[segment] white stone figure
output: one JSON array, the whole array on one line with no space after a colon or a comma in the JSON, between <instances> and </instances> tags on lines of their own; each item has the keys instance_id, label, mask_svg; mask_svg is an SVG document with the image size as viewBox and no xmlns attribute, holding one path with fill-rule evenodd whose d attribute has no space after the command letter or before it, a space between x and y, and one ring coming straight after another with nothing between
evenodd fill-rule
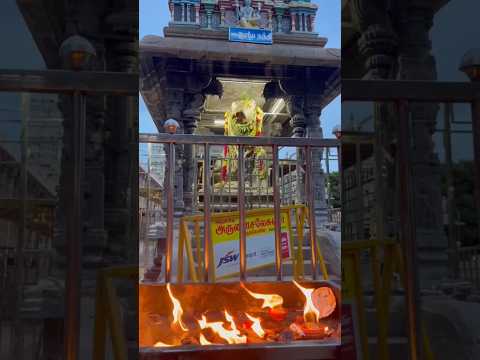
<instances>
[{"instance_id":1,"label":"white stone figure","mask_svg":"<svg viewBox=\"0 0 480 360\"><path fill-rule=\"evenodd\" d=\"M244 0L244 6L239 6L238 0L236 2L236 11L240 26L248 28L254 28L259 27L261 19L260 10L261 12L261 3L258 4L258 8L257 10L251 6L253 1L249 0Z\"/></svg>"}]
</instances>

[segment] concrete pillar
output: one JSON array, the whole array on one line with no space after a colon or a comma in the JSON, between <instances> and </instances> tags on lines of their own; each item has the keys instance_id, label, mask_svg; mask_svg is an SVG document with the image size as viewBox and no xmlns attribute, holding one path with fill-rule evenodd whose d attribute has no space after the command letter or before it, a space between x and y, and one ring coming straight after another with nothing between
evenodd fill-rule
<instances>
[{"instance_id":1,"label":"concrete pillar","mask_svg":"<svg viewBox=\"0 0 480 360\"><path fill-rule=\"evenodd\" d=\"M296 31L296 22L295 15L297 14L291 13L291 22L292 26L291 27L291 31L294 32Z\"/></svg>"}]
</instances>

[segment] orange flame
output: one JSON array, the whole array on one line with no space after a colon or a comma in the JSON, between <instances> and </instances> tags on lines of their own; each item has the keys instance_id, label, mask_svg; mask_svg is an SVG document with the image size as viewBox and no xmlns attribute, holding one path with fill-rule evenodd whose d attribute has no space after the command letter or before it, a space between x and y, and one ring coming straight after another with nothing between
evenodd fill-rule
<instances>
[{"instance_id":1,"label":"orange flame","mask_svg":"<svg viewBox=\"0 0 480 360\"><path fill-rule=\"evenodd\" d=\"M280 295L276 294L263 294L255 293L246 288L244 284L242 283L241 282L242 287L253 297L257 299L260 299L264 301L262 307L263 308L264 308L268 307L273 309L274 307L279 306L283 304L283 299Z\"/></svg>"},{"instance_id":2,"label":"orange flame","mask_svg":"<svg viewBox=\"0 0 480 360\"><path fill-rule=\"evenodd\" d=\"M225 310L224 312L226 320L231 323L230 324L232 329L233 330L237 330L236 325L234 321L232 316Z\"/></svg>"},{"instance_id":3,"label":"orange flame","mask_svg":"<svg viewBox=\"0 0 480 360\"><path fill-rule=\"evenodd\" d=\"M168 282L167 287L168 292L173 304L173 308L172 312L174 320L173 319L173 324L174 324L178 323L182 330L184 331L188 331L188 329L182 321L181 317L183 313L183 310L180 303L178 299L176 299L173 295L170 286L170 282L169 284Z\"/></svg>"},{"instance_id":4,"label":"orange flame","mask_svg":"<svg viewBox=\"0 0 480 360\"><path fill-rule=\"evenodd\" d=\"M200 334L199 339L200 344L203 345L212 345L212 343L207 340L203 334Z\"/></svg>"},{"instance_id":5,"label":"orange flame","mask_svg":"<svg viewBox=\"0 0 480 360\"><path fill-rule=\"evenodd\" d=\"M304 320L307 322L310 317L311 319L311 314L314 314L315 318L317 322L320 320L320 313L318 309L314 306L312 298L312 294L315 289L308 289L301 286L294 280L293 279L294 284L301 290L304 295L306 299L306 301L304 307Z\"/></svg>"},{"instance_id":6,"label":"orange flame","mask_svg":"<svg viewBox=\"0 0 480 360\"><path fill-rule=\"evenodd\" d=\"M260 318L256 318L252 316L247 313L244 314L249 318L249 320L253 322L253 324L251 327L251 328L256 334L258 336L261 338L262 338L265 336L265 332L261 326L260 322Z\"/></svg>"},{"instance_id":7,"label":"orange flame","mask_svg":"<svg viewBox=\"0 0 480 360\"><path fill-rule=\"evenodd\" d=\"M160 341L156 343L155 342L154 347L171 347L175 345L173 345L167 344Z\"/></svg>"},{"instance_id":8,"label":"orange flame","mask_svg":"<svg viewBox=\"0 0 480 360\"><path fill-rule=\"evenodd\" d=\"M223 322L208 322L205 316L206 315L202 315L202 319L197 321L200 325L201 329L210 328L222 338L230 344L242 344L247 342L247 336L240 336L240 331L232 326L232 330L225 329Z\"/></svg>"}]
</instances>

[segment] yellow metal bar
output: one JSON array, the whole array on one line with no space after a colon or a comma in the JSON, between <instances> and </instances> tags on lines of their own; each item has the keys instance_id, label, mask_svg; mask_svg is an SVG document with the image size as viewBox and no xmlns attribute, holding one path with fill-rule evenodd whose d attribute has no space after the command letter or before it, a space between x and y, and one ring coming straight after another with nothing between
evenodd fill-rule
<instances>
[{"instance_id":1,"label":"yellow metal bar","mask_svg":"<svg viewBox=\"0 0 480 360\"><path fill-rule=\"evenodd\" d=\"M110 332L112 339L112 346L115 360L127 360L127 346L125 336L123 332L124 328L122 323L121 316L120 306L117 295L110 278L104 275L103 280L105 288L106 299L108 304L105 308L110 325Z\"/></svg>"},{"instance_id":2,"label":"yellow metal bar","mask_svg":"<svg viewBox=\"0 0 480 360\"><path fill-rule=\"evenodd\" d=\"M204 277L203 257L201 252L201 248L202 244L201 245L200 226L200 222L201 221L197 220L194 223L194 233L196 245L197 264L197 274L198 272L200 278L203 279Z\"/></svg>"},{"instance_id":3,"label":"yellow metal bar","mask_svg":"<svg viewBox=\"0 0 480 360\"><path fill-rule=\"evenodd\" d=\"M94 337L93 340L93 360L105 360L105 351L107 332L107 320L105 316L105 307L108 305L105 303L104 288L103 290L104 284L103 277L101 271L97 275L96 295L95 310Z\"/></svg>"},{"instance_id":4,"label":"yellow metal bar","mask_svg":"<svg viewBox=\"0 0 480 360\"><path fill-rule=\"evenodd\" d=\"M303 244L304 234L303 230L304 224L304 208L295 208L295 213L297 233L297 245L296 260L295 277L298 279L302 279L304 276L304 267L303 248Z\"/></svg>"},{"instance_id":5,"label":"yellow metal bar","mask_svg":"<svg viewBox=\"0 0 480 360\"><path fill-rule=\"evenodd\" d=\"M384 292L382 289L382 285L380 265L378 255L378 246L370 247L372 272L373 276L375 290L374 295L377 311L376 313L378 330L378 359L389 359L388 346L388 321L385 310L386 305L384 302Z\"/></svg>"},{"instance_id":6,"label":"yellow metal bar","mask_svg":"<svg viewBox=\"0 0 480 360\"><path fill-rule=\"evenodd\" d=\"M184 244L186 235L185 230L183 224L185 223L184 219L181 219L180 221L179 238L177 252L177 282L183 282L184 278L184 270L183 272L184 266Z\"/></svg>"},{"instance_id":7,"label":"yellow metal bar","mask_svg":"<svg viewBox=\"0 0 480 360\"><path fill-rule=\"evenodd\" d=\"M294 273L294 279L298 279L296 272L297 272L297 260L295 250L294 242L295 242L292 229L291 222L291 210L287 210L287 219L288 227L290 242L289 253L290 251L290 256Z\"/></svg>"},{"instance_id":8,"label":"yellow metal bar","mask_svg":"<svg viewBox=\"0 0 480 360\"><path fill-rule=\"evenodd\" d=\"M198 275L196 270L195 267L192 248L192 243L190 233L186 222L182 221L181 225L183 230L186 251L189 268L189 270L192 281L197 282L198 282ZM183 266L183 261L182 264Z\"/></svg>"},{"instance_id":9,"label":"yellow metal bar","mask_svg":"<svg viewBox=\"0 0 480 360\"><path fill-rule=\"evenodd\" d=\"M433 360L436 358L435 357L432 350L430 340L427 334L427 331L425 323L423 321L422 331L423 329L423 342L425 359L428 360Z\"/></svg>"},{"instance_id":10,"label":"yellow metal bar","mask_svg":"<svg viewBox=\"0 0 480 360\"><path fill-rule=\"evenodd\" d=\"M329 278L328 272L327 269L322 252L321 251L320 243L318 240L318 238L316 238L317 244L317 257L319 258L320 266L324 279L324 280L328 280Z\"/></svg>"},{"instance_id":11,"label":"yellow metal bar","mask_svg":"<svg viewBox=\"0 0 480 360\"><path fill-rule=\"evenodd\" d=\"M346 242L342 243L342 254L345 250L345 252L350 252L354 251L367 249L372 247L381 245L385 246L389 244L393 244L394 242L389 240L385 240L381 241L379 240L372 239L368 240L359 240Z\"/></svg>"},{"instance_id":12,"label":"yellow metal bar","mask_svg":"<svg viewBox=\"0 0 480 360\"><path fill-rule=\"evenodd\" d=\"M105 276L109 277L122 278L127 278L134 280L138 280L138 276L139 272L138 267L134 266L130 266L126 267L124 266L120 266L122 267L113 267L101 270L104 275Z\"/></svg>"},{"instance_id":13,"label":"yellow metal bar","mask_svg":"<svg viewBox=\"0 0 480 360\"><path fill-rule=\"evenodd\" d=\"M263 215L271 213L273 214L273 209L269 208L263 208L259 209L246 210L246 216L257 215ZM212 213L210 219L216 219L238 215L238 211L228 211L230 212ZM190 222L196 221L200 221L203 219L203 215L190 215L182 217L183 220ZM281 210L290 209L303 208L306 206L302 204L298 204L294 205L290 205L281 207Z\"/></svg>"},{"instance_id":14,"label":"yellow metal bar","mask_svg":"<svg viewBox=\"0 0 480 360\"><path fill-rule=\"evenodd\" d=\"M370 359L369 355L368 338L368 334L366 324L366 317L364 304L363 293L363 288L360 275L361 271L358 251L353 254L353 267L354 271L353 275L354 289L354 294L356 301L357 313L359 322L359 326L361 341L363 359Z\"/></svg>"}]
</instances>

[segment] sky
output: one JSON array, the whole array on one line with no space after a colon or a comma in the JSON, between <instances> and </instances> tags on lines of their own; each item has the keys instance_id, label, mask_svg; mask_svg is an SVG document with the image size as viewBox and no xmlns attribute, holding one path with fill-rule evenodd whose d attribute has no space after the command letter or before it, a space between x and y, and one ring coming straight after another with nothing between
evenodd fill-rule
<instances>
[{"instance_id":1,"label":"sky","mask_svg":"<svg viewBox=\"0 0 480 360\"><path fill-rule=\"evenodd\" d=\"M326 47L333 48L340 48L341 40L341 0L313 0L319 7L316 19L316 30L320 36L329 38ZM167 0L140 0L140 26L139 33L140 39L147 35L156 35L163 36L163 28L168 25L170 16ZM333 137L332 130L335 125L340 125L341 121L341 105L340 96L323 109L321 119L324 135L324 137ZM140 107L139 111L140 127L140 132L156 132L157 130L143 101L140 96Z\"/></svg>"}]
</instances>

